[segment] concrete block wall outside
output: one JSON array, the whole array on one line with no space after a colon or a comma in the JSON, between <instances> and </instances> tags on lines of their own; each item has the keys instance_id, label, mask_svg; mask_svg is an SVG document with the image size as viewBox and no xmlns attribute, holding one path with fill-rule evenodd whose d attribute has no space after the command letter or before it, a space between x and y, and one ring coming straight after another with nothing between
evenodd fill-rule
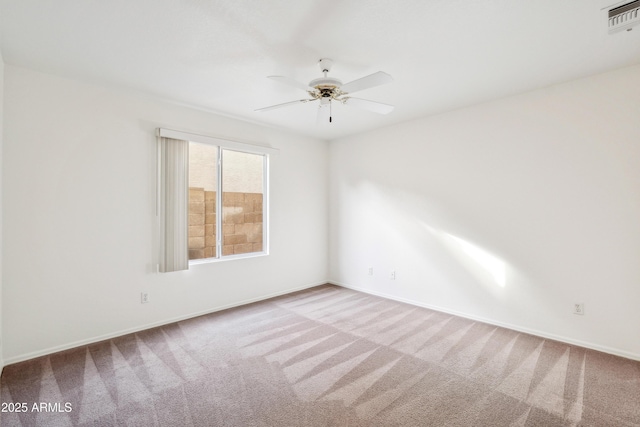
<instances>
[{"instance_id":1,"label":"concrete block wall outside","mask_svg":"<svg viewBox=\"0 0 640 427\"><path fill-rule=\"evenodd\" d=\"M257 252L262 251L263 231L262 223L263 219L262 209L263 205L263 194L257 193L224 192L223 197L223 222L222 226L223 238L222 254L227 255ZM189 193L189 259L196 259L215 257L216 192L206 191L202 188L195 188L191 187Z\"/></svg>"}]
</instances>

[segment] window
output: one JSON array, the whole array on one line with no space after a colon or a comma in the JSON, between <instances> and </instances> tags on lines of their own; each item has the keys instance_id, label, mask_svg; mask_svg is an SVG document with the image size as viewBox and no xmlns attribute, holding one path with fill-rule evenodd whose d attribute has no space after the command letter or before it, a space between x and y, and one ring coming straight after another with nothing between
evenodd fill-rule
<instances>
[{"instance_id":1,"label":"window","mask_svg":"<svg viewBox=\"0 0 640 427\"><path fill-rule=\"evenodd\" d=\"M264 234L264 184L265 156L229 150L224 149L222 155L222 256L248 253L263 252Z\"/></svg>"},{"instance_id":2,"label":"window","mask_svg":"<svg viewBox=\"0 0 640 427\"><path fill-rule=\"evenodd\" d=\"M188 216L189 220L188 229L188 260L211 258L215 258L219 252L216 237L218 233L216 209L217 205L218 157L219 147L206 144L189 142L189 164L188 171L189 193Z\"/></svg>"},{"instance_id":3,"label":"window","mask_svg":"<svg viewBox=\"0 0 640 427\"><path fill-rule=\"evenodd\" d=\"M268 155L278 153L276 149L163 129L159 129L158 170L158 212L160 236L160 252L159 271L164 272L188 269L189 264L215 259L247 257L268 253Z\"/></svg>"},{"instance_id":4,"label":"window","mask_svg":"<svg viewBox=\"0 0 640 427\"><path fill-rule=\"evenodd\" d=\"M205 259L264 252L265 246L264 208L266 155L243 152L195 142L189 142L189 229L188 250L189 260Z\"/></svg>"}]
</instances>

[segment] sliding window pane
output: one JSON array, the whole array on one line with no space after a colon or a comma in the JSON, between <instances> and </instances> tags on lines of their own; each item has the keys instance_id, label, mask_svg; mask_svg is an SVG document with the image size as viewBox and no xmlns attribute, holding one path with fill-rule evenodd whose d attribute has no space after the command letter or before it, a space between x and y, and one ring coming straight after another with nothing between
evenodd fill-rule
<instances>
[{"instance_id":1,"label":"sliding window pane","mask_svg":"<svg viewBox=\"0 0 640 427\"><path fill-rule=\"evenodd\" d=\"M218 150L218 146L189 142L189 237L188 241L189 255L190 260L216 257L216 205Z\"/></svg>"},{"instance_id":2,"label":"sliding window pane","mask_svg":"<svg viewBox=\"0 0 640 427\"><path fill-rule=\"evenodd\" d=\"M222 201L223 205L222 244L222 256L231 255L262 252L264 239L263 216L264 176L264 156L223 149L222 178Z\"/></svg>"}]
</instances>

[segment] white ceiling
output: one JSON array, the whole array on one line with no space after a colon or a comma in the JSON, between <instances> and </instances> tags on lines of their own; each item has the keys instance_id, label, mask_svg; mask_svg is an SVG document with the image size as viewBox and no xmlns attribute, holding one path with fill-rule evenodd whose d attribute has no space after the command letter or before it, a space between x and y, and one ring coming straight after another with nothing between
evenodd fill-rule
<instances>
[{"instance_id":1,"label":"white ceiling","mask_svg":"<svg viewBox=\"0 0 640 427\"><path fill-rule=\"evenodd\" d=\"M6 63L91 82L133 90L215 112L288 129L324 139L332 139L423 116L429 115L614 69L640 63L640 26L631 31L607 35L605 6L626 3L613 0L181 0L0 0L1 50ZM316 62L324 56L335 60L331 75L347 82L380 70L393 75L395 82L360 92L356 96L396 105L395 111L385 116L343 105L334 106L334 123L317 125L315 104L299 104L283 109L260 113L254 109L307 97L304 91L266 79L268 75L286 75L304 83L321 76Z\"/></svg>"}]
</instances>

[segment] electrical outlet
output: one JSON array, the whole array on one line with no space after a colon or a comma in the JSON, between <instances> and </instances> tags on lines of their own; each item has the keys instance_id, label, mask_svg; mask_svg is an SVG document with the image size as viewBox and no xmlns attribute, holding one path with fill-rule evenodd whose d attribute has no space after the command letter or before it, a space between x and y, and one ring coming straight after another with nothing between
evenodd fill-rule
<instances>
[{"instance_id":1,"label":"electrical outlet","mask_svg":"<svg viewBox=\"0 0 640 427\"><path fill-rule=\"evenodd\" d=\"M574 303L574 306L573 313L579 315L584 315L584 303Z\"/></svg>"},{"instance_id":2,"label":"electrical outlet","mask_svg":"<svg viewBox=\"0 0 640 427\"><path fill-rule=\"evenodd\" d=\"M369 276L373 276L374 272L373 274L373 267L369 267L368 270L368 274Z\"/></svg>"},{"instance_id":3,"label":"electrical outlet","mask_svg":"<svg viewBox=\"0 0 640 427\"><path fill-rule=\"evenodd\" d=\"M145 304L149 302L149 294L146 292L141 292L141 304Z\"/></svg>"},{"instance_id":4,"label":"electrical outlet","mask_svg":"<svg viewBox=\"0 0 640 427\"><path fill-rule=\"evenodd\" d=\"M394 270L392 270L390 274L390 280L395 280L396 278L396 271Z\"/></svg>"}]
</instances>

